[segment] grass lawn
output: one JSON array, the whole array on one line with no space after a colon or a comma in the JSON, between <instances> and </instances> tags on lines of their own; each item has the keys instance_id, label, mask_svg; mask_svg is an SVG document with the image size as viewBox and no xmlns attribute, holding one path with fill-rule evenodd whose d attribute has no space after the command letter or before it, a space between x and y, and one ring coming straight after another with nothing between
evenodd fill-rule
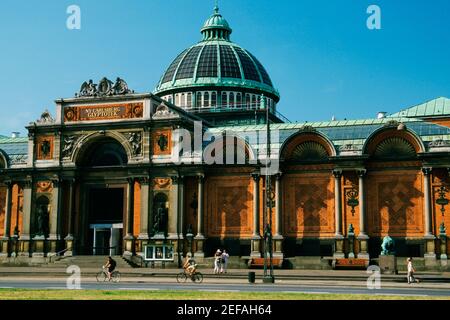
<instances>
[{"instance_id":1,"label":"grass lawn","mask_svg":"<svg viewBox=\"0 0 450 320\"><path fill-rule=\"evenodd\" d=\"M448 297L393 296L371 295L333 294L281 293L245 292L214 292L167 290L156 291L134 290L77 290L38 290L16 289L0 289L0 300L448 300Z\"/></svg>"}]
</instances>

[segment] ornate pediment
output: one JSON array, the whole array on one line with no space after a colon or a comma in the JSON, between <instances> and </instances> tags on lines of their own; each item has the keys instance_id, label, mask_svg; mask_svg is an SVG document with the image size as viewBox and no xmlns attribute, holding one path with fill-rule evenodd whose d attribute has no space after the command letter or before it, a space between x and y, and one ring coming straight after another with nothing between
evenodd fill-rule
<instances>
[{"instance_id":1,"label":"ornate pediment","mask_svg":"<svg viewBox=\"0 0 450 320\"><path fill-rule=\"evenodd\" d=\"M74 94L77 97L101 97L108 96L123 95L127 94L134 93L134 91L130 90L126 82L122 79L118 77L115 83L105 77L97 84L93 83L93 80L89 80L88 82L84 82L81 87L79 93Z\"/></svg>"},{"instance_id":2,"label":"ornate pediment","mask_svg":"<svg viewBox=\"0 0 450 320\"><path fill-rule=\"evenodd\" d=\"M41 115L40 120L39 118L36 122L36 124L40 125L51 124L55 123L55 119L51 116L50 112L46 109Z\"/></svg>"},{"instance_id":3,"label":"ornate pediment","mask_svg":"<svg viewBox=\"0 0 450 320\"><path fill-rule=\"evenodd\" d=\"M153 113L153 118L156 119L164 119L178 117L178 115L174 112L166 105L163 103L161 103L156 109L154 115Z\"/></svg>"}]
</instances>

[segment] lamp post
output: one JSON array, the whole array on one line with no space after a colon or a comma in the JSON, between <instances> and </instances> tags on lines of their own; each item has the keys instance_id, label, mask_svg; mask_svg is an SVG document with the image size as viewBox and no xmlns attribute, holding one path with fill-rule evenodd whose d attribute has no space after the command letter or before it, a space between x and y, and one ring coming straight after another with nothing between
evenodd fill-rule
<instances>
[{"instance_id":1,"label":"lamp post","mask_svg":"<svg viewBox=\"0 0 450 320\"><path fill-rule=\"evenodd\" d=\"M186 237L188 241L189 245L189 252L191 257L193 256L192 243L194 236L193 232L192 231L192 225L189 225L187 230Z\"/></svg>"},{"instance_id":2,"label":"lamp post","mask_svg":"<svg viewBox=\"0 0 450 320\"><path fill-rule=\"evenodd\" d=\"M275 281L273 270L273 257L272 234L272 211L274 196L271 190L271 174L270 170L271 160L271 140L269 116L269 109L266 104L266 100L263 94L261 97L261 107L266 109L267 140L266 143L266 190L264 213L263 217L264 225L264 270L263 283L274 283Z\"/></svg>"}]
</instances>

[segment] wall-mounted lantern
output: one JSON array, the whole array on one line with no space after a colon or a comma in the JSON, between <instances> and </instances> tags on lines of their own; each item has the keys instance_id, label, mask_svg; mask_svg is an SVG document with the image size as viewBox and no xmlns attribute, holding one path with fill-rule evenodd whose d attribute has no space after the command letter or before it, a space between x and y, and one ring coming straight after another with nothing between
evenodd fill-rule
<instances>
[{"instance_id":1,"label":"wall-mounted lantern","mask_svg":"<svg viewBox=\"0 0 450 320\"><path fill-rule=\"evenodd\" d=\"M359 196L358 189L357 191L354 187L346 192L347 201L347 205L351 207L351 212L353 217L355 212L355 207L359 205L358 194Z\"/></svg>"},{"instance_id":2,"label":"wall-mounted lantern","mask_svg":"<svg viewBox=\"0 0 450 320\"><path fill-rule=\"evenodd\" d=\"M445 213L445 206L449 204L449 200L446 197L447 189L445 186L441 186L438 190L439 197L436 200L436 204L437 204L441 206L441 211L443 217Z\"/></svg>"}]
</instances>

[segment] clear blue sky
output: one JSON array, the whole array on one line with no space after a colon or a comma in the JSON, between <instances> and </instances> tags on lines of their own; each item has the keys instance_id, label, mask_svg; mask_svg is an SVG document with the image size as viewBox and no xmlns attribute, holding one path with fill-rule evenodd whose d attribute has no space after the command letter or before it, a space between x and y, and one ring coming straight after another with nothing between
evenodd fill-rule
<instances>
[{"instance_id":1,"label":"clear blue sky","mask_svg":"<svg viewBox=\"0 0 450 320\"><path fill-rule=\"evenodd\" d=\"M450 1L446 0L283 0L220 0L220 11L233 28L232 40L252 52L264 64L281 95L279 111L294 121L328 120L334 115L339 119L373 118L378 111L395 112L403 108L441 96L450 96ZM35 1L2 0L0 8L0 134L9 135L11 131L25 132L24 126L37 119L42 111L47 108L54 114L54 98L72 97L83 81L90 79L97 81L104 76L114 80L118 76L124 78L131 88L139 92L152 92L161 75L175 56L185 48L201 40L199 29L212 12L214 0L57 0ZM367 7L372 4L378 4L382 11L382 30L371 31L366 28ZM66 8L72 4L80 5L82 14L81 30L67 30L66 25Z\"/></svg>"}]
</instances>

